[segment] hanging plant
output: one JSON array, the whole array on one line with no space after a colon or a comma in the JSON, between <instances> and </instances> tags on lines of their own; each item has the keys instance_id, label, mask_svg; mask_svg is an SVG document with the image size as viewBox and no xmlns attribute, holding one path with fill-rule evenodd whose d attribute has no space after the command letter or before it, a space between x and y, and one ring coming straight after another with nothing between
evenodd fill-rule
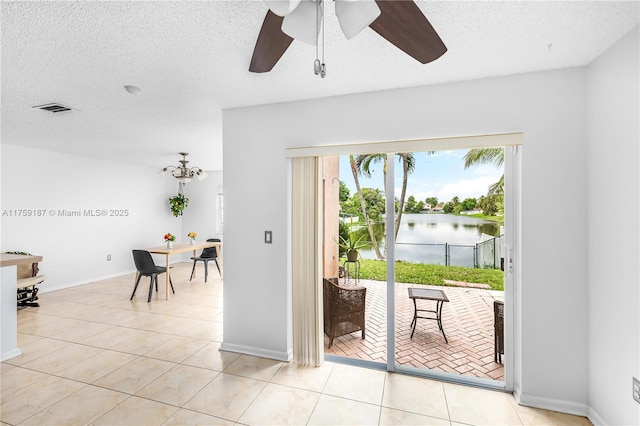
<instances>
[{"instance_id":1,"label":"hanging plant","mask_svg":"<svg viewBox=\"0 0 640 426\"><path fill-rule=\"evenodd\" d=\"M184 195L179 193L176 196L169 198L170 208L173 216L178 217L182 215L184 210L187 206L189 200Z\"/></svg>"}]
</instances>

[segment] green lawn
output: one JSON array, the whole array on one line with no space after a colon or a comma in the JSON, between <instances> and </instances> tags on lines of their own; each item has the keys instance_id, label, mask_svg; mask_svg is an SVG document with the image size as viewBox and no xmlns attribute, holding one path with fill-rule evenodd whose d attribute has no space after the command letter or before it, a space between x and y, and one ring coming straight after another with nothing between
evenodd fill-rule
<instances>
[{"instance_id":1,"label":"green lawn","mask_svg":"<svg viewBox=\"0 0 640 426\"><path fill-rule=\"evenodd\" d=\"M470 215L465 216L481 219L497 222L504 224L504 217L502 216L487 216L483 214L474 214Z\"/></svg>"},{"instance_id":2,"label":"green lawn","mask_svg":"<svg viewBox=\"0 0 640 426\"><path fill-rule=\"evenodd\" d=\"M448 280L488 284L495 290L504 290L504 272L498 269L483 269L452 266L433 265L403 262L396 262L395 270L396 274L396 282L420 284L445 285L444 280ZM361 268L360 271L360 278L381 281L386 281L386 261L364 259L360 259Z\"/></svg>"}]
</instances>

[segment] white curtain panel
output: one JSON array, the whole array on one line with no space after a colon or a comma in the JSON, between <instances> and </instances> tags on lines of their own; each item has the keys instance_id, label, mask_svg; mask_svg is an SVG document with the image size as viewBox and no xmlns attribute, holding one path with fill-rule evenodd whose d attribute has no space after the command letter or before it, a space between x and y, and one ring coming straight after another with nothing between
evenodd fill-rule
<instances>
[{"instance_id":1,"label":"white curtain panel","mask_svg":"<svg viewBox=\"0 0 640 426\"><path fill-rule=\"evenodd\" d=\"M292 301L293 361L301 365L318 366L322 364L324 357L324 346L322 300L322 226L323 222L322 211L322 180L321 159L317 157L292 158Z\"/></svg>"}]
</instances>

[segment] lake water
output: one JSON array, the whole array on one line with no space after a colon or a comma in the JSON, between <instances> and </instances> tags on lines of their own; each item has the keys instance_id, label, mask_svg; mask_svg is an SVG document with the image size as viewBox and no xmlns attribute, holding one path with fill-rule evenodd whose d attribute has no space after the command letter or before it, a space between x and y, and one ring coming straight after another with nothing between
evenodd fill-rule
<instances>
[{"instance_id":1,"label":"lake water","mask_svg":"<svg viewBox=\"0 0 640 426\"><path fill-rule=\"evenodd\" d=\"M470 267L474 267L474 248L477 243L492 236L500 236L501 224L471 217L443 214L403 214L402 220L396 241L396 260L436 264L447 264ZM374 225L374 231L380 246L380 251L384 251L384 223ZM376 259L375 251L371 249L361 250L361 256L366 259ZM445 242L448 246L449 261L445 259ZM358 230L358 236L362 233L369 235L365 228Z\"/></svg>"}]
</instances>

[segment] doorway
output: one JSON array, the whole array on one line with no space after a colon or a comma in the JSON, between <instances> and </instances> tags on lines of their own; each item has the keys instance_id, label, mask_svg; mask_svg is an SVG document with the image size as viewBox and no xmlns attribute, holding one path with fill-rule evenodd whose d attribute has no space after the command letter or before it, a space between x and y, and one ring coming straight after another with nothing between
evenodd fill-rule
<instances>
[{"instance_id":1,"label":"doorway","mask_svg":"<svg viewBox=\"0 0 640 426\"><path fill-rule=\"evenodd\" d=\"M353 284L367 287L367 301L368 311L367 338L363 341L356 334L338 339L338 344L329 350L325 344L326 359L352 363L389 370L500 389L510 389L508 369L501 366L508 365L512 355L508 349L494 369L484 369L491 374L477 374L473 359L468 358L469 348L461 343L461 334L482 334L485 338L478 351L485 360L494 356L493 343L494 328L493 299L509 300L514 276L506 270L504 276L504 292L502 297L496 297L469 287L444 287L444 291L449 299L448 306L443 307L442 322L445 334L441 334L436 321L431 324L419 319L413 337L409 337L414 313L413 299L409 299L408 290L413 284L397 282L396 265L404 266L407 241L402 239L403 235L399 230L398 237L386 235L382 242L387 261L394 260L383 272L387 280L365 280L358 276L360 281ZM512 229L516 222L515 201L517 182L515 168L518 151L516 147L508 146L505 150L505 198L504 211L505 219L503 239L500 243L502 258L507 257L507 262L511 262L509 247L515 247L515 233ZM403 180L401 162L394 160L395 154L387 154L387 184L383 194L388 210L396 208L396 189ZM444 242L447 246L442 263L455 266L461 247ZM484 316L481 330L471 330L479 321L470 314L479 311L478 304L484 304L485 314L489 307L489 315ZM425 213L412 213L420 216L401 220L401 227L417 227L416 219L426 219ZM386 224L389 229L395 229L395 215L386 217ZM435 360L431 355L442 353L445 347L449 353L446 359ZM467 322L468 330L462 333L457 325ZM507 324L505 337L510 343L510 328ZM353 216L343 216L350 218L350 230L354 231ZM359 350L353 347L357 343L363 345ZM358 230L362 231L363 225L357 225ZM386 300L395 300L391 305ZM385 246L389 240L394 243ZM342 258L339 264L344 267ZM457 309L450 309L455 304ZM409 199L407 193L405 202Z\"/></svg>"}]
</instances>

